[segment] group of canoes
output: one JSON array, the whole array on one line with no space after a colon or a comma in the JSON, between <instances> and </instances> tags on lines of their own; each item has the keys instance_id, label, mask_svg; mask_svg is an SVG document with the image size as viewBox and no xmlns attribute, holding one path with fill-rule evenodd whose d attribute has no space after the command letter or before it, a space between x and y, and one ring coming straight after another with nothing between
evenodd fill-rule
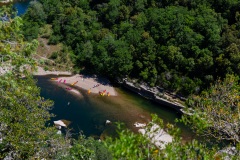
<instances>
[{"instance_id":1,"label":"group of canoes","mask_svg":"<svg viewBox=\"0 0 240 160\"><path fill-rule=\"evenodd\" d=\"M58 80L58 84L59 83L61 83L61 82L64 83L65 85L66 81L65 79L63 79L65 80L61 79L59 80L57 79L59 78L51 78L51 80L57 80ZM73 83L70 85L73 86L79 81L77 81ZM71 90L73 89L69 87L68 87L64 89ZM63 82L61 81L63 80L63 81Z\"/></svg>"},{"instance_id":2,"label":"group of canoes","mask_svg":"<svg viewBox=\"0 0 240 160\"><path fill-rule=\"evenodd\" d=\"M110 93L108 92L105 91L107 90L102 90L104 91L99 91L99 94L102 96L106 96L104 95L110 96Z\"/></svg>"}]
</instances>

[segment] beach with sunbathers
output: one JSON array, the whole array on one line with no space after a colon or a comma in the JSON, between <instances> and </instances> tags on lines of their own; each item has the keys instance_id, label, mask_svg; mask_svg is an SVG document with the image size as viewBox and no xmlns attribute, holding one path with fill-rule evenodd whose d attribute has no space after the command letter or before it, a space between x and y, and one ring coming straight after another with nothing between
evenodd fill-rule
<instances>
[{"instance_id":1,"label":"beach with sunbathers","mask_svg":"<svg viewBox=\"0 0 240 160\"><path fill-rule=\"evenodd\" d=\"M117 96L117 94L114 88L110 83L110 81L105 78L97 76L98 75L88 75L78 74L72 75L71 72L63 71L65 72L57 71L46 71L40 67L39 66L36 72L34 72L34 75L42 75L40 76L49 75L63 75L65 76L54 77L49 80L55 81L58 83L59 83L65 87L67 91L72 92L74 91L76 94L76 89L75 91L74 86L80 87L81 88L85 90L89 94L96 93L94 94L99 94L105 91L107 96Z\"/></svg>"}]
</instances>

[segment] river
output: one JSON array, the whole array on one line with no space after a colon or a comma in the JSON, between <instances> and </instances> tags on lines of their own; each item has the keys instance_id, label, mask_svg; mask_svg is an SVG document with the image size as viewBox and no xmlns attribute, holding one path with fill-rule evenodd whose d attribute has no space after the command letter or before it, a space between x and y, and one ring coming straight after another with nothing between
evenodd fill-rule
<instances>
[{"instance_id":1,"label":"river","mask_svg":"<svg viewBox=\"0 0 240 160\"><path fill-rule=\"evenodd\" d=\"M17 16L20 16L25 13L29 5L30 0L26 0L24 1L18 1L14 2L13 7L15 7L16 8L18 12L17 11Z\"/></svg>"},{"instance_id":2,"label":"river","mask_svg":"<svg viewBox=\"0 0 240 160\"><path fill-rule=\"evenodd\" d=\"M170 123L175 124L174 120L181 117L175 110L162 106L150 101L122 88L115 88L119 96L113 97L103 97L96 94L86 94L86 91L79 88L79 91L82 93L83 97L76 96L69 93L55 83L49 80L49 76L36 76L37 84L41 89L41 94L44 98L53 100L55 102L51 113L57 115L51 119L50 123L52 126L54 120L64 119L68 120L72 122L69 127L72 128L72 133L79 133L80 130L87 136L95 135L100 136L102 133L112 131L111 126L106 126L104 121L109 120L113 122L121 122L125 123L127 127L133 131L138 130L132 125L136 122L148 122L151 118L150 114L154 113L158 115L162 120L163 118L165 124ZM25 13L30 1L22 1L20 2L14 2L13 6L17 8L19 16ZM187 141L192 139L193 135L189 128L181 124L176 125L182 130L182 134L183 140ZM68 105L69 101L71 103Z\"/></svg>"},{"instance_id":3,"label":"river","mask_svg":"<svg viewBox=\"0 0 240 160\"><path fill-rule=\"evenodd\" d=\"M26 12L28 7L31 0L21 0L23 1L14 0L13 2L5 3L0 3L0 7L4 5L8 5L13 4L13 9L14 7L17 11L17 16L21 16L22 15Z\"/></svg>"},{"instance_id":4,"label":"river","mask_svg":"<svg viewBox=\"0 0 240 160\"><path fill-rule=\"evenodd\" d=\"M160 118L164 120L164 124L170 123L175 124L174 120L181 117L175 110L159 105L142 97L120 87L116 87L116 90L119 96L100 96L97 94L87 94L87 91L80 88L78 88L82 96L71 94L64 89L58 86L58 83L51 81L49 76L36 76L37 81L37 85L41 88L41 95L46 99L52 99L55 103L51 112L57 116L52 118L50 123L53 124L53 121L63 119L68 120L72 122L68 128L72 128L72 133L79 133L79 131L83 131L84 135L89 136L93 135L98 136L105 132L110 133L113 129L109 126L105 125L106 120L110 120L112 122L121 122L125 123L127 128L131 130L136 132L137 130L133 124L136 122L146 122L150 121L152 112L153 113L157 114ZM176 124L182 131L182 135L183 139L187 141L192 139L193 135L191 131L185 126L181 124Z\"/></svg>"}]
</instances>

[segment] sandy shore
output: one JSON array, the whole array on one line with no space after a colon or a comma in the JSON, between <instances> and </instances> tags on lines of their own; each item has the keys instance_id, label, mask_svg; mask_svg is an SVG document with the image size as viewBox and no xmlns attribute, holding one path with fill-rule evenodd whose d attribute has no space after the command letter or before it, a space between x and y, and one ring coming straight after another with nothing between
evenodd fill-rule
<instances>
[{"instance_id":1,"label":"sandy shore","mask_svg":"<svg viewBox=\"0 0 240 160\"><path fill-rule=\"evenodd\" d=\"M110 84L110 83L107 79L96 77L98 76L89 76L77 74L76 75L68 77L58 77L58 79L54 81L58 81L58 83L63 83L70 85L68 88L71 92L73 86L76 86L84 89L88 91L89 94L93 93L97 93L102 92L106 95L115 96L117 95L115 90L114 89Z\"/></svg>"},{"instance_id":2,"label":"sandy shore","mask_svg":"<svg viewBox=\"0 0 240 160\"><path fill-rule=\"evenodd\" d=\"M53 81L57 81L57 83L61 84L62 87L65 87L66 90L70 92L73 92L77 94L81 94L76 90L75 91L74 86L80 87L81 88L85 90L90 94L92 93L96 93L103 92L104 95L116 96L117 94L114 88L115 87L112 87L110 83L107 79L99 77L95 75L91 76L85 75L75 74L77 75L72 75L71 72L51 71L45 71L43 68L39 67L38 68L37 72L34 72L34 75L65 75L67 76L63 76L57 77L57 79L52 78Z\"/></svg>"}]
</instances>

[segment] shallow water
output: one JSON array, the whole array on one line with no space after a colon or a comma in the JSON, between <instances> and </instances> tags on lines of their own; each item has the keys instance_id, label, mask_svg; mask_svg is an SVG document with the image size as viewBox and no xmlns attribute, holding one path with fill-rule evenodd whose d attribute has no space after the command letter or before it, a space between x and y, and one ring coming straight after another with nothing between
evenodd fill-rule
<instances>
[{"instance_id":1,"label":"shallow water","mask_svg":"<svg viewBox=\"0 0 240 160\"><path fill-rule=\"evenodd\" d=\"M119 96L101 96L97 94L87 94L87 91L80 88L78 88L81 95L72 94L68 92L55 81L51 81L49 76L36 76L38 86L41 87L41 95L46 99L50 99L55 101L53 108L50 112L55 114L50 123L53 125L53 121L57 120L62 119L68 120L72 122L68 128L73 128L71 132L75 133L79 133L81 130L87 136L96 135L94 136L99 136L107 130L108 132L112 129L105 125L106 120L110 120L112 122L121 122L125 123L127 128L131 129L133 131L137 131L133 124L136 122L146 122L150 121L151 117L150 113L156 113L162 120L163 118L165 124L170 123L175 124L174 120L181 117L176 111L159 105L137 95L136 94L121 88L115 88ZM191 131L185 126L181 124L176 124L183 131L182 136L184 140L188 140L192 139L193 135Z\"/></svg>"}]
</instances>

